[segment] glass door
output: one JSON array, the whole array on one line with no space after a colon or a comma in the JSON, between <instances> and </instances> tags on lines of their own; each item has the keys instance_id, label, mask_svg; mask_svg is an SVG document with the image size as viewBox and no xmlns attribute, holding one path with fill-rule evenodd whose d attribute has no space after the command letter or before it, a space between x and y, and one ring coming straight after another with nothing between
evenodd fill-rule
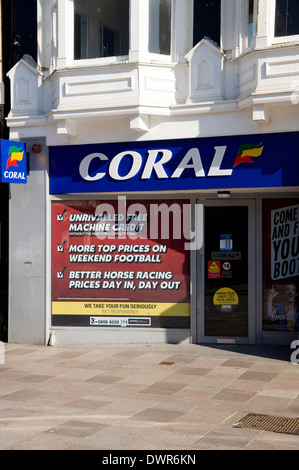
<instances>
[{"instance_id":1,"label":"glass door","mask_svg":"<svg viewBox=\"0 0 299 470\"><path fill-rule=\"evenodd\" d=\"M212 201L205 204L203 216L203 248L198 252L197 269L198 273L197 318L197 340L201 342L232 343L254 343L254 319L255 315L254 308L254 271L255 249L254 211L252 202L237 200L232 201Z\"/></svg>"}]
</instances>

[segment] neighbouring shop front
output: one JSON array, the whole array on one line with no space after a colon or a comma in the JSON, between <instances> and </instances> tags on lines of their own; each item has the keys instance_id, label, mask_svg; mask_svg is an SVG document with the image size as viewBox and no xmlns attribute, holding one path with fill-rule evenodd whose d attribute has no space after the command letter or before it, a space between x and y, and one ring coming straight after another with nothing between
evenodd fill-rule
<instances>
[{"instance_id":1,"label":"neighbouring shop front","mask_svg":"<svg viewBox=\"0 0 299 470\"><path fill-rule=\"evenodd\" d=\"M273 134L99 144L49 147L49 184L51 215L51 298L50 329L61 342L92 341L108 342L175 341L189 340L200 343L253 343L286 344L298 334L299 242L299 159L299 133Z\"/></svg>"},{"instance_id":2,"label":"neighbouring shop front","mask_svg":"<svg viewBox=\"0 0 299 470\"><path fill-rule=\"evenodd\" d=\"M27 166L26 149L24 143L10 141L5 139L0 139L0 198L1 202L0 207L0 341L7 341L8 335L8 303L9 281L8 259L9 255L9 216L8 205L10 184L26 184L27 180Z\"/></svg>"}]
</instances>

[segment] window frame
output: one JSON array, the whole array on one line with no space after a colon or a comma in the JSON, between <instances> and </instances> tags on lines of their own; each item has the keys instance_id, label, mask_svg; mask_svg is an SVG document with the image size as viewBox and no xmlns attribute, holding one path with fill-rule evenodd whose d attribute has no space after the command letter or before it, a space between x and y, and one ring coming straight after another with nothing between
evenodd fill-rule
<instances>
[{"instance_id":1,"label":"window frame","mask_svg":"<svg viewBox=\"0 0 299 470\"><path fill-rule=\"evenodd\" d=\"M236 33L233 39L234 46L233 57L237 58L242 55L249 53L255 50L256 45L257 29L257 0L253 0L253 32L251 42L249 45L249 36L248 31L249 23L248 19L249 11L249 0L237 0L236 11Z\"/></svg>"},{"instance_id":2,"label":"window frame","mask_svg":"<svg viewBox=\"0 0 299 470\"><path fill-rule=\"evenodd\" d=\"M275 0L275 8L274 25L274 36L275 38L286 37L294 37L299 35L299 29L297 33L298 34L289 34L276 36L275 34L276 24L277 6L277 4L278 0ZM297 3L296 5L298 9L298 1L299 0L295 0ZM286 22L287 25L287 18L285 18ZM289 0L285 0L288 2L289 2ZM287 8L287 5L286 6ZM286 12L287 14L287 11Z\"/></svg>"},{"instance_id":3,"label":"window frame","mask_svg":"<svg viewBox=\"0 0 299 470\"><path fill-rule=\"evenodd\" d=\"M256 2L255 0L247 0L246 29L246 45L245 50L248 49L252 49L252 48L256 34ZM251 22L253 23L249 23L249 11L250 1L252 1L253 6L252 11L253 21ZM249 25L252 24L252 35L251 40L249 45Z\"/></svg>"},{"instance_id":4,"label":"window frame","mask_svg":"<svg viewBox=\"0 0 299 470\"><path fill-rule=\"evenodd\" d=\"M153 46L152 39L151 28L153 25L151 21L150 0L149 0L148 4L149 10L148 32L148 53L152 55L152 54L166 57L171 56L172 48L172 32L173 18L172 13L173 15L173 9L174 5L172 0L168 0L170 5L169 4L170 9L169 22L170 29L169 30L169 37L167 38L167 42L169 42L169 54L162 53L158 52L155 52L151 50L151 46ZM160 40L160 21L161 23L160 13L161 3L158 4L159 10L158 17L159 18L155 17L155 21L159 23L159 38ZM161 47L161 43L158 39L158 46ZM157 0L155 1L161 2L161 0Z\"/></svg>"},{"instance_id":5,"label":"window frame","mask_svg":"<svg viewBox=\"0 0 299 470\"><path fill-rule=\"evenodd\" d=\"M74 45L75 35L75 7L74 0L68 0L68 7L67 16L69 19L69 35L66 39L68 42L68 48L69 52L68 57L68 66L79 67L87 67L93 64L101 65L114 64L123 62L128 61L129 57L129 50L127 55L114 55L102 57L102 56L90 58L75 59L75 49ZM131 0L129 0L129 32L128 30L129 38L129 48L130 49L130 6Z\"/></svg>"},{"instance_id":6,"label":"window frame","mask_svg":"<svg viewBox=\"0 0 299 470\"><path fill-rule=\"evenodd\" d=\"M197 43L196 43L194 43L194 25L195 5L195 1L197 0L192 0L192 22L190 25L191 31L191 35L192 47L193 47L197 46L195 45L200 42L204 37L201 37ZM218 47L222 48L222 11L223 7L222 0L220 0L220 16L219 21L220 19L219 30L219 42ZM212 39L211 37L211 41L215 41Z\"/></svg>"},{"instance_id":7,"label":"window frame","mask_svg":"<svg viewBox=\"0 0 299 470\"><path fill-rule=\"evenodd\" d=\"M276 0L273 2L269 2L268 20L269 22L269 43L272 45L284 44L289 43L294 43L298 44L299 42L299 33L295 35L281 36L275 36L275 29L276 7Z\"/></svg>"},{"instance_id":8,"label":"window frame","mask_svg":"<svg viewBox=\"0 0 299 470\"><path fill-rule=\"evenodd\" d=\"M170 54L166 55L157 53L149 52L149 26L148 15L144 14L147 5L150 0L142 0L142 6L140 6L140 0L129 0L129 50L127 55L100 57L79 59L75 59L74 35L75 31L75 20L74 22L75 9L74 0L57 0L57 27L55 40L57 45L57 51L55 68L59 70L66 68L80 68L94 66L120 64L126 62L136 62L136 61L171 64L177 60L177 46L173 32L177 26L176 21L177 16L175 10L178 6L176 0L171 0Z\"/></svg>"}]
</instances>

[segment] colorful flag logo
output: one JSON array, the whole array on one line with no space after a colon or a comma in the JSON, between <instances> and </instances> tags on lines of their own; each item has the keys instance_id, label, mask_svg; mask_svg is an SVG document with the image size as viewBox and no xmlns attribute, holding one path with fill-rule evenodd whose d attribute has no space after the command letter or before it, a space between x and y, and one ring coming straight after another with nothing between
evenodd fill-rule
<instances>
[{"instance_id":1,"label":"colorful flag logo","mask_svg":"<svg viewBox=\"0 0 299 470\"><path fill-rule=\"evenodd\" d=\"M264 147L261 142L260 144L256 145L252 144L245 144L240 146L238 152L238 154L235 160L233 167L234 167L242 163L254 163L254 161L250 159L255 156L255 158L260 156L263 150Z\"/></svg>"},{"instance_id":2,"label":"colorful flag logo","mask_svg":"<svg viewBox=\"0 0 299 470\"><path fill-rule=\"evenodd\" d=\"M21 148L14 146L10 146L9 149L8 157L9 157L7 161L6 168L7 169L12 166L17 167L19 166L17 162L19 161L20 163L23 159L24 151L22 151L22 146Z\"/></svg>"}]
</instances>

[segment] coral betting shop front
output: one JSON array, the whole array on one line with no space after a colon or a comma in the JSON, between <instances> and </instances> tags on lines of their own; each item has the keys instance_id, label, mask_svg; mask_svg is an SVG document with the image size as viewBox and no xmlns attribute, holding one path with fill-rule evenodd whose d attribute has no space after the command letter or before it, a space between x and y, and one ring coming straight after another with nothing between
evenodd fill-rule
<instances>
[{"instance_id":1,"label":"coral betting shop front","mask_svg":"<svg viewBox=\"0 0 299 470\"><path fill-rule=\"evenodd\" d=\"M299 310L298 304L299 272L299 132L134 142L49 147L49 180L51 215L51 331L59 342L174 342L256 344L288 344L298 336Z\"/></svg>"}]
</instances>

